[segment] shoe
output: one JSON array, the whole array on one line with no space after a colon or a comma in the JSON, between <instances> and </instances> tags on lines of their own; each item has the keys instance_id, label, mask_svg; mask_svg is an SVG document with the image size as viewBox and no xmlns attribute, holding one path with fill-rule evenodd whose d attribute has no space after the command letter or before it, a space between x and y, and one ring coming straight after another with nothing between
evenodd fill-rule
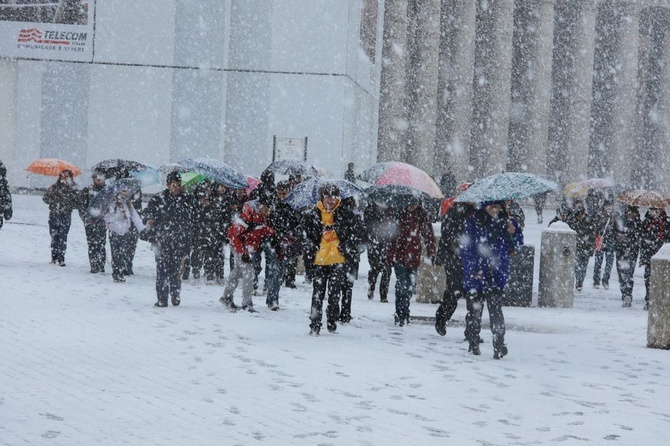
<instances>
[{"instance_id":1,"label":"shoe","mask_svg":"<svg viewBox=\"0 0 670 446\"><path fill-rule=\"evenodd\" d=\"M347 324L351 322L352 318L351 316L345 315L341 315L339 318L339 322L343 324Z\"/></svg>"},{"instance_id":2,"label":"shoe","mask_svg":"<svg viewBox=\"0 0 670 446\"><path fill-rule=\"evenodd\" d=\"M195 280L199 280L200 278L200 273L198 272L193 272L193 279ZM188 278L188 277L189 276L185 277Z\"/></svg>"},{"instance_id":3,"label":"shoe","mask_svg":"<svg viewBox=\"0 0 670 446\"><path fill-rule=\"evenodd\" d=\"M124 277L116 277L112 280L116 283L125 283L126 281Z\"/></svg>"},{"instance_id":4,"label":"shoe","mask_svg":"<svg viewBox=\"0 0 670 446\"><path fill-rule=\"evenodd\" d=\"M123 275L125 276L129 276L134 275L134 273L132 269L128 269L124 271L123 270Z\"/></svg>"},{"instance_id":5,"label":"shoe","mask_svg":"<svg viewBox=\"0 0 670 446\"><path fill-rule=\"evenodd\" d=\"M209 279L207 280L206 281L206 286L211 286L215 285L215 281L213 279Z\"/></svg>"},{"instance_id":6,"label":"shoe","mask_svg":"<svg viewBox=\"0 0 670 446\"><path fill-rule=\"evenodd\" d=\"M314 324L310 324L310 336L319 336L320 332L320 325Z\"/></svg>"},{"instance_id":7,"label":"shoe","mask_svg":"<svg viewBox=\"0 0 670 446\"><path fill-rule=\"evenodd\" d=\"M496 347L494 347L494 354L493 358L496 359L501 359L508 354L508 349L507 347L503 342Z\"/></svg>"},{"instance_id":8,"label":"shoe","mask_svg":"<svg viewBox=\"0 0 670 446\"><path fill-rule=\"evenodd\" d=\"M369 288L367 294L368 299L371 300L373 299L374 295L374 288Z\"/></svg>"},{"instance_id":9,"label":"shoe","mask_svg":"<svg viewBox=\"0 0 670 446\"><path fill-rule=\"evenodd\" d=\"M157 301L154 305L154 307L158 307L162 308L167 307L167 302L165 302Z\"/></svg>"},{"instance_id":10,"label":"shoe","mask_svg":"<svg viewBox=\"0 0 670 446\"><path fill-rule=\"evenodd\" d=\"M225 281L224 278L217 278L216 280L216 284L219 285L225 285Z\"/></svg>"},{"instance_id":11,"label":"shoe","mask_svg":"<svg viewBox=\"0 0 670 446\"><path fill-rule=\"evenodd\" d=\"M649 304L650 303L646 302L643 308L643 310L648 311L649 309Z\"/></svg>"},{"instance_id":12,"label":"shoe","mask_svg":"<svg viewBox=\"0 0 670 446\"><path fill-rule=\"evenodd\" d=\"M387 303L389 302L387 298L381 298L380 301L382 303Z\"/></svg>"},{"instance_id":13,"label":"shoe","mask_svg":"<svg viewBox=\"0 0 670 446\"><path fill-rule=\"evenodd\" d=\"M480 344L484 343L484 339L480 337L479 336L478 343ZM467 342L468 340L466 336L463 340Z\"/></svg>"},{"instance_id":14,"label":"shoe","mask_svg":"<svg viewBox=\"0 0 670 446\"><path fill-rule=\"evenodd\" d=\"M173 306L179 306L180 304L180 296L174 296L172 297L171 298L171 302Z\"/></svg>"},{"instance_id":15,"label":"shoe","mask_svg":"<svg viewBox=\"0 0 670 446\"><path fill-rule=\"evenodd\" d=\"M90 272L92 274L96 274L100 272L100 270L95 269L91 269Z\"/></svg>"},{"instance_id":16,"label":"shoe","mask_svg":"<svg viewBox=\"0 0 670 446\"><path fill-rule=\"evenodd\" d=\"M53 259L52 259L50 263L55 265L56 263L57 265L57 260Z\"/></svg>"},{"instance_id":17,"label":"shoe","mask_svg":"<svg viewBox=\"0 0 670 446\"><path fill-rule=\"evenodd\" d=\"M327 327L328 331L332 333L336 331L337 329L337 325L335 321L328 321L327 323Z\"/></svg>"},{"instance_id":18,"label":"shoe","mask_svg":"<svg viewBox=\"0 0 670 446\"><path fill-rule=\"evenodd\" d=\"M184 273L182 276L182 280L188 280L189 276L189 274L188 273Z\"/></svg>"},{"instance_id":19,"label":"shoe","mask_svg":"<svg viewBox=\"0 0 670 446\"><path fill-rule=\"evenodd\" d=\"M481 353L480 348L478 343L474 343L476 344L470 344L468 351L468 352L472 352L473 355L477 356L481 355Z\"/></svg>"},{"instance_id":20,"label":"shoe","mask_svg":"<svg viewBox=\"0 0 670 446\"><path fill-rule=\"evenodd\" d=\"M295 282L286 282L285 285L285 287L293 289L295 289L298 287L295 284Z\"/></svg>"},{"instance_id":21,"label":"shoe","mask_svg":"<svg viewBox=\"0 0 670 446\"><path fill-rule=\"evenodd\" d=\"M631 307L632 305L632 297L630 296L625 296L623 299L622 307Z\"/></svg>"},{"instance_id":22,"label":"shoe","mask_svg":"<svg viewBox=\"0 0 670 446\"><path fill-rule=\"evenodd\" d=\"M447 331L446 322L446 321L442 319L436 318L435 327L437 333L441 336L445 336Z\"/></svg>"},{"instance_id":23,"label":"shoe","mask_svg":"<svg viewBox=\"0 0 670 446\"><path fill-rule=\"evenodd\" d=\"M279 306L277 302L272 302L269 306L270 310L273 311L277 311L279 308Z\"/></svg>"},{"instance_id":24,"label":"shoe","mask_svg":"<svg viewBox=\"0 0 670 446\"><path fill-rule=\"evenodd\" d=\"M241 308L244 310L249 311L247 312L254 313L258 311L254 309L253 305L243 305Z\"/></svg>"},{"instance_id":25,"label":"shoe","mask_svg":"<svg viewBox=\"0 0 670 446\"><path fill-rule=\"evenodd\" d=\"M609 285L607 283L603 283L602 285L605 290L608 290L609 289Z\"/></svg>"},{"instance_id":26,"label":"shoe","mask_svg":"<svg viewBox=\"0 0 670 446\"><path fill-rule=\"evenodd\" d=\"M58 263L60 267L65 267L66 265L64 261L62 260L60 261L58 262L60 263Z\"/></svg>"},{"instance_id":27,"label":"shoe","mask_svg":"<svg viewBox=\"0 0 670 446\"><path fill-rule=\"evenodd\" d=\"M593 284L593 288L596 289L600 289L600 285L598 284Z\"/></svg>"},{"instance_id":28,"label":"shoe","mask_svg":"<svg viewBox=\"0 0 670 446\"><path fill-rule=\"evenodd\" d=\"M577 292L581 292L583 288L581 287L583 286L576 286L576 290Z\"/></svg>"},{"instance_id":29,"label":"shoe","mask_svg":"<svg viewBox=\"0 0 670 446\"><path fill-rule=\"evenodd\" d=\"M219 302L232 311L236 311L238 308L231 299L229 300L225 299L223 296L219 298Z\"/></svg>"}]
</instances>

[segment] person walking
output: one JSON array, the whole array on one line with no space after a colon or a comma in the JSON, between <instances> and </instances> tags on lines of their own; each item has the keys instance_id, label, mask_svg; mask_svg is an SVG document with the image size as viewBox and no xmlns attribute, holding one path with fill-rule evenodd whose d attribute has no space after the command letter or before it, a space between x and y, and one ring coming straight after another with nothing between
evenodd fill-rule
<instances>
[{"instance_id":1,"label":"person walking","mask_svg":"<svg viewBox=\"0 0 670 446\"><path fill-rule=\"evenodd\" d=\"M412 197L406 200L405 206L398 210L396 216L397 229L390 243L387 253L387 262L391 264L396 277L395 294L395 309L394 320L397 325L403 326L410 321L410 301L416 290L416 279L418 268L422 260L422 239L430 260L434 263L436 251L436 245L432 227L427 213L423 208L418 198Z\"/></svg>"},{"instance_id":2,"label":"person walking","mask_svg":"<svg viewBox=\"0 0 670 446\"><path fill-rule=\"evenodd\" d=\"M179 306L181 301L181 277L180 272L181 264L190 251L190 246L195 218L195 205L191 196L185 193L181 183L181 175L175 171L168 174L166 182L166 189L151 198L144 213L144 222L154 234L152 243L156 262L156 287L157 301L154 306L159 307L167 307L169 297L173 306Z\"/></svg>"},{"instance_id":3,"label":"person walking","mask_svg":"<svg viewBox=\"0 0 670 446\"><path fill-rule=\"evenodd\" d=\"M523 236L518 223L512 218L508 218L502 211L505 202L497 201L483 202L481 208L466 220L461 255L463 263L463 287L467 294L466 337L469 343L469 350L474 355L480 355L479 339L484 301L488 309L493 340L494 359L500 359L509 353L505 341L505 323L502 307L503 294L509 279L511 254L523 244Z\"/></svg>"},{"instance_id":4,"label":"person walking","mask_svg":"<svg viewBox=\"0 0 670 446\"><path fill-rule=\"evenodd\" d=\"M74 210L79 208L79 194L76 190L72 171L66 169L60 173L56 182L47 189L43 197L43 201L49 206L49 218L48 222L51 239L51 263L65 268L65 257L68 235L71 224L71 215Z\"/></svg>"},{"instance_id":5,"label":"person walking","mask_svg":"<svg viewBox=\"0 0 670 446\"><path fill-rule=\"evenodd\" d=\"M9 220L13 217L12 198L8 182L6 178L7 172L6 167L2 161L0 161L0 229L3 225L5 220Z\"/></svg>"},{"instance_id":6,"label":"person walking","mask_svg":"<svg viewBox=\"0 0 670 446\"><path fill-rule=\"evenodd\" d=\"M594 222L590 214L587 213L585 207L579 206L574 210L573 214L566 222L576 233L576 237L577 241L576 246L575 284L576 291L581 292L583 288L583 283L585 279L588 262L594 251L596 236Z\"/></svg>"},{"instance_id":7,"label":"person walking","mask_svg":"<svg viewBox=\"0 0 670 446\"><path fill-rule=\"evenodd\" d=\"M632 296L634 284L634 273L640 249L640 237L642 226L639 213L639 208L634 206L626 206L623 212L623 215L617 216L614 228L615 236L616 264L622 299L622 307L631 307L632 303Z\"/></svg>"},{"instance_id":8,"label":"person walking","mask_svg":"<svg viewBox=\"0 0 670 446\"><path fill-rule=\"evenodd\" d=\"M469 203L457 202L446 212L441 224L441 235L436 256L436 265L444 265L446 284L442 299L436 313L435 330L443 337L446 333L446 325L453 315L457 307L459 298L464 297L463 280L463 265L460 252L466 220L475 212L475 206Z\"/></svg>"},{"instance_id":9,"label":"person walking","mask_svg":"<svg viewBox=\"0 0 670 446\"><path fill-rule=\"evenodd\" d=\"M251 312L256 312L253 306L252 294L253 292L254 266L251 259L260 250L265 239L273 235L274 231L268 226L268 218L270 211L270 206L260 199L247 201L242 207L242 211L233 221L228 231L228 236L234 258L234 266L228 277L223 294L219 300L223 305L233 311L238 308L233 302L233 293L242 279L242 299L241 308Z\"/></svg>"},{"instance_id":10,"label":"person walking","mask_svg":"<svg viewBox=\"0 0 670 446\"><path fill-rule=\"evenodd\" d=\"M341 304L340 315L338 319L340 323L345 324L349 323L352 319L352 310L353 288L355 281L358 277L360 262L360 257L365 248L367 238L367 234L361 217L356 211L356 202L353 196L342 199L341 207L344 211L351 212L353 219L351 224L352 230L351 235L352 239L347 242L355 248L345 263L345 280L341 296Z\"/></svg>"},{"instance_id":11,"label":"person walking","mask_svg":"<svg viewBox=\"0 0 670 446\"><path fill-rule=\"evenodd\" d=\"M349 162L347 166L347 170L346 170L344 175L344 179L352 183L356 184L356 177L354 169L354 164L353 162Z\"/></svg>"},{"instance_id":12,"label":"person walking","mask_svg":"<svg viewBox=\"0 0 670 446\"><path fill-rule=\"evenodd\" d=\"M112 277L114 282L119 283L125 283L124 276L128 270L127 261L128 263L128 245L131 241L131 227L134 226L140 231L144 229L144 225L139 214L131 202L130 198L124 190L117 194L116 198L109 206L108 211L103 218L105 226L109 231L109 235L112 264Z\"/></svg>"},{"instance_id":13,"label":"person walking","mask_svg":"<svg viewBox=\"0 0 670 446\"><path fill-rule=\"evenodd\" d=\"M613 204L610 200L604 203L601 213L596 216L595 221L596 240L595 244L594 253L593 287L597 289L602 285L605 290L609 289L609 281L614 262L615 252L615 233L614 231L615 221L613 210ZM605 263L603 268L603 259Z\"/></svg>"},{"instance_id":14,"label":"person walking","mask_svg":"<svg viewBox=\"0 0 670 446\"><path fill-rule=\"evenodd\" d=\"M649 297L651 270L651 259L660 249L667 240L670 229L670 221L664 209L658 208L649 208L645 215L641 225L641 240L639 266L644 266L645 300L644 310L648 310L649 306Z\"/></svg>"},{"instance_id":15,"label":"person walking","mask_svg":"<svg viewBox=\"0 0 670 446\"><path fill-rule=\"evenodd\" d=\"M337 328L337 321L340 316L339 300L346 280L346 263L352 260L356 250L353 224L355 220L352 212L341 206L340 192L338 186L329 182L320 187L317 204L303 216L303 225L306 241L306 248L309 253L309 258L313 259L313 291L311 303L310 324L310 335L318 336L322 327L323 303L326 293L328 294L328 304L326 310L327 328L329 332L335 332Z\"/></svg>"},{"instance_id":16,"label":"person walking","mask_svg":"<svg viewBox=\"0 0 670 446\"><path fill-rule=\"evenodd\" d=\"M395 225L389 208L384 209L372 200L366 207L364 213L364 222L367 233L367 255L369 266L367 278L368 284L367 298L373 300L377 279L381 273L379 288L380 302L384 303L388 303L388 293L390 284L391 270L391 266L387 261L387 253L389 244L393 236Z\"/></svg>"},{"instance_id":17,"label":"person walking","mask_svg":"<svg viewBox=\"0 0 670 446\"><path fill-rule=\"evenodd\" d=\"M91 201L105 186L105 177L103 173L97 171L92 174L92 184L83 188L80 197L79 215L83 222L87 241L90 270L91 274L101 273L105 272L107 231L103 218L93 218L88 211Z\"/></svg>"}]
</instances>

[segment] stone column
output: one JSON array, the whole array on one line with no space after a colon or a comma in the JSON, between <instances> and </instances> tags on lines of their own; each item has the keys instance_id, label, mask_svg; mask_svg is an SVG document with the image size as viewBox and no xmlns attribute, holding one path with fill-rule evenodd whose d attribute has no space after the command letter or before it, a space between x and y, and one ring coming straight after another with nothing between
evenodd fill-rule
<instances>
[{"instance_id":1,"label":"stone column","mask_svg":"<svg viewBox=\"0 0 670 446\"><path fill-rule=\"evenodd\" d=\"M546 0L517 1L514 22L514 29L511 98L509 132L509 159L507 165L509 171L525 171L542 175L546 173L550 103L554 17L554 2Z\"/></svg>"},{"instance_id":2,"label":"stone column","mask_svg":"<svg viewBox=\"0 0 670 446\"><path fill-rule=\"evenodd\" d=\"M608 2L599 4L596 19L593 79L593 100L591 112L591 130L589 150L589 176L610 177L623 182L629 182L631 172L630 163L635 141L637 94L637 77L639 37L639 15L637 6L621 2Z\"/></svg>"},{"instance_id":3,"label":"stone column","mask_svg":"<svg viewBox=\"0 0 670 446\"><path fill-rule=\"evenodd\" d=\"M555 4L554 52L553 56L551 114L549 128L549 147L550 153L548 168L550 172L556 172L555 179L564 184L587 176L588 157L586 150L589 144L594 45L595 9L593 3L580 0L566 0Z\"/></svg>"},{"instance_id":4,"label":"stone column","mask_svg":"<svg viewBox=\"0 0 670 446\"><path fill-rule=\"evenodd\" d=\"M437 98L438 102L437 130L435 148L435 166L441 173L445 166L449 166L459 182L470 179L470 173L468 169L468 150L470 146L470 125L472 112L473 84L476 20L476 3L471 0L443 0L441 12L441 33L438 90Z\"/></svg>"},{"instance_id":5,"label":"stone column","mask_svg":"<svg viewBox=\"0 0 670 446\"><path fill-rule=\"evenodd\" d=\"M382 68L380 84L378 146L378 161L402 160L406 144L406 133L408 125L405 105L406 91L406 64L408 55L407 40L407 28L408 24L407 9L407 0L385 0L382 54Z\"/></svg>"},{"instance_id":6,"label":"stone column","mask_svg":"<svg viewBox=\"0 0 670 446\"><path fill-rule=\"evenodd\" d=\"M647 341L647 346L651 348L670 349L670 245L666 244L659 251L651 260L650 294L648 318Z\"/></svg>"},{"instance_id":7,"label":"stone column","mask_svg":"<svg viewBox=\"0 0 670 446\"><path fill-rule=\"evenodd\" d=\"M412 44L410 48L413 63L408 68L408 77L410 81L410 94L409 117L410 129L406 157L407 161L432 175L440 172L435 170L434 164L437 114L438 69L440 34L440 0L421 0L411 4L416 22L415 34L410 40Z\"/></svg>"},{"instance_id":8,"label":"stone column","mask_svg":"<svg viewBox=\"0 0 670 446\"><path fill-rule=\"evenodd\" d=\"M499 0L494 2L479 1L477 8L477 27L475 43L473 114L471 125L470 163L473 167L473 179L479 178L506 170L508 150L508 135L512 50L512 40L514 0Z\"/></svg>"}]
</instances>

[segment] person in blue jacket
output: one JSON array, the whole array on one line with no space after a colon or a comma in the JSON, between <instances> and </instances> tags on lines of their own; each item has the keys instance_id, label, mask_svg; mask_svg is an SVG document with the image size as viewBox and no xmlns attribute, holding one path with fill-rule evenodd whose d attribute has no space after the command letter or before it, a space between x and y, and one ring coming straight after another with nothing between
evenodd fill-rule
<instances>
[{"instance_id":1,"label":"person in blue jacket","mask_svg":"<svg viewBox=\"0 0 670 446\"><path fill-rule=\"evenodd\" d=\"M461 255L463 262L463 283L467 296L466 337L469 343L469 350L475 355L480 355L479 338L484 301L488 309L493 340L494 359L500 359L509 352L505 343L505 324L502 308L503 293L509 279L511 258L514 251L523 244L523 236L518 222L508 216L503 210L504 202L500 201L483 202L481 207L466 220L461 248Z\"/></svg>"}]
</instances>

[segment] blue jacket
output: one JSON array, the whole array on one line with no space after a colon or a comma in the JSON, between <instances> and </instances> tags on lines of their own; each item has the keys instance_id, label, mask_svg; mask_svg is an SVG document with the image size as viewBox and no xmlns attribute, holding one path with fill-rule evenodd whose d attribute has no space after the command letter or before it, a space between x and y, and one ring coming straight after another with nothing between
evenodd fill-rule
<instances>
[{"instance_id":1,"label":"blue jacket","mask_svg":"<svg viewBox=\"0 0 670 446\"><path fill-rule=\"evenodd\" d=\"M523 236L520 228L516 220L511 220L516 230L514 234L510 234L507 230L507 220L502 213L501 218L493 219L484 209L480 209L466 220L463 241L461 249L461 255L463 262L463 282L465 291L481 293L486 290L493 289L501 290L505 288L509 278L511 253L523 244Z\"/></svg>"}]
</instances>

